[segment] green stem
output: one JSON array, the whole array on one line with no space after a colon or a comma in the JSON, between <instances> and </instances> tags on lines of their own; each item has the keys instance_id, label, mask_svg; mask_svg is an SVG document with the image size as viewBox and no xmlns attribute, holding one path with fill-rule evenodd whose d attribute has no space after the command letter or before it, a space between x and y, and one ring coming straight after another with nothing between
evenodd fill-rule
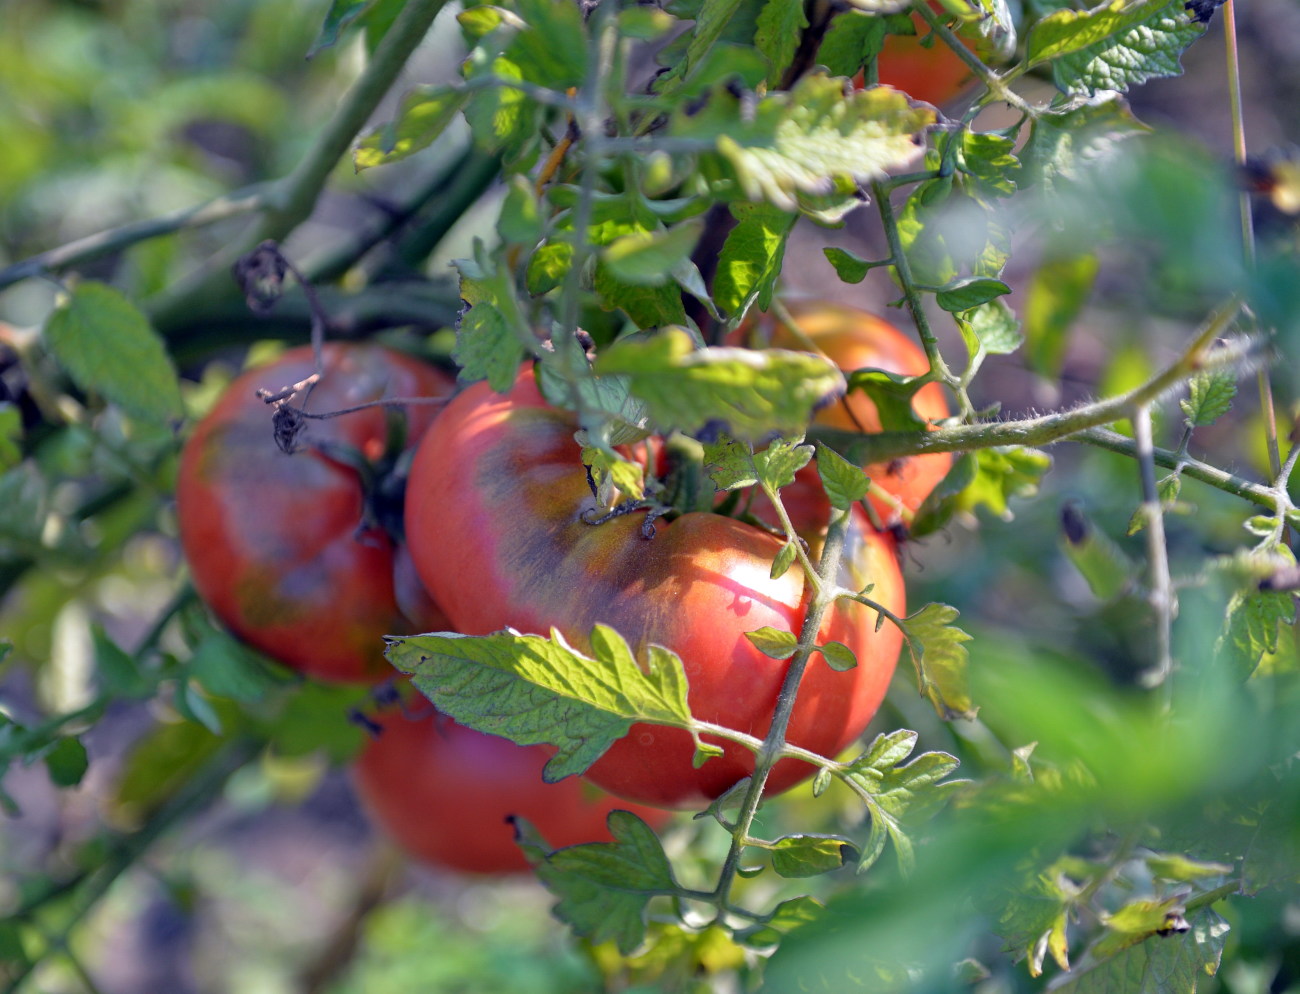
<instances>
[{"instance_id":1,"label":"green stem","mask_svg":"<svg viewBox=\"0 0 1300 994\"><path fill-rule=\"evenodd\" d=\"M1230 366L1245 358L1241 349L1230 347L1211 348L1235 318L1241 304L1235 298L1208 320L1182 355L1146 383L1125 394L1048 415L1013 421L957 425L916 432L883 432L871 435L814 426L809 432L810 437L826 441L849 460L863 466L905 456L935 452L952 452L1003 446L1042 446L1128 417L1134 408L1154 402L1165 392L1200 371Z\"/></svg>"},{"instance_id":2,"label":"green stem","mask_svg":"<svg viewBox=\"0 0 1300 994\"><path fill-rule=\"evenodd\" d=\"M720 908L729 905L729 894L740 865L740 860L769 775L786 748L785 739L801 680L814 651L825 613L834 603L837 587L835 583L850 518L850 511L834 510L816 573L818 586L802 625L797 649L788 666L770 726L755 760L755 767L744 796L733 833L732 841L714 892ZM778 493L763 482L764 492L775 507L782 507Z\"/></svg>"},{"instance_id":3,"label":"green stem","mask_svg":"<svg viewBox=\"0 0 1300 994\"><path fill-rule=\"evenodd\" d=\"M1165 708L1173 704L1169 694L1174 663L1172 656L1172 626L1177 604L1170 575L1163 514L1156 480L1150 404L1142 404L1135 411L1133 417L1142 494L1141 510L1146 520L1149 582L1148 600L1156 616L1156 663L1142 675L1142 683L1149 687L1166 687Z\"/></svg>"},{"instance_id":4,"label":"green stem","mask_svg":"<svg viewBox=\"0 0 1300 994\"><path fill-rule=\"evenodd\" d=\"M1007 86L1007 79L984 64L973 52L968 49L927 2L916 2L912 9L921 16L933 32L970 68L972 72L988 89L994 100L1005 103L1030 116L1038 116L1038 111Z\"/></svg>"},{"instance_id":5,"label":"green stem","mask_svg":"<svg viewBox=\"0 0 1300 994\"><path fill-rule=\"evenodd\" d=\"M186 229L194 229L260 210L264 208L274 187L274 183L267 182L253 185L199 205L167 213L154 218L132 222L76 240L0 269L0 290L26 278L64 270L129 247L137 243Z\"/></svg>"}]
</instances>

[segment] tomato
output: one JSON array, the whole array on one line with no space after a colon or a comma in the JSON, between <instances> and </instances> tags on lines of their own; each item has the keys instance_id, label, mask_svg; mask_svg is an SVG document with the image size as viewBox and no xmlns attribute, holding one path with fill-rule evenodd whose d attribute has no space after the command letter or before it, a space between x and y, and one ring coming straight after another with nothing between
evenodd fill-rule
<instances>
[{"instance_id":1,"label":"tomato","mask_svg":"<svg viewBox=\"0 0 1300 994\"><path fill-rule=\"evenodd\" d=\"M954 98L968 87L973 77L969 68L955 52L936 37L928 47L921 42L931 32L920 14L912 14L917 34L911 35L887 34L877 61L878 82L903 91L916 100L941 105ZM860 73L856 78L857 86L862 87L863 77Z\"/></svg>"},{"instance_id":2,"label":"tomato","mask_svg":"<svg viewBox=\"0 0 1300 994\"><path fill-rule=\"evenodd\" d=\"M194 430L181 454L177 491L180 539L197 591L220 620L242 639L291 667L321 678L345 681L371 680L392 674L382 656L384 633L446 629L446 621L409 579L403 598L424 616L407 619L398 608L394 583L394 542L381 528L363 526L365 496L358 470L323 453L317 446L344 446L373 461L384 453L391 409L373 408L324 420L308 420L301 451L287 456L272 440L271 410L254 392L259 387L278 389L306 378L314 369L310 348L300 348L238 377ZM454 381L436 368L391 350L370 345L325 345L323 377L305 402L308 411L329 412L385 397L429 396L448 393ZM421 438L437 410L428 404L403 407L410 445Z\"/></svg>"},{"instance_id":3,"label":"tomato","mask_svg":"<svg viewBox=\"0 0 1300 994\"><path fill-rule=\"evenodd\" d=\"M787 301L786 306L801 332L845 372L870 367L901 375L922 375L929 370L928 358L917 343L884 319L859 309L821 300ZM909 510L914 512L948 472L952 461L950 453L934 453L863 466L872 482L897 498ZM875 404L864 392L856 391L816 414L815 423L851 431L879 432L882 427ZM742 336L757 347L804 348L804 343L770 312L742 330ZM930 382L913 395L913 412L927 423L944 419L950 415L943 386ZM898 513L886 501L876 500L873 505L885 521L894 520ZM801 476L800 483L816 486L815 471L808 469Z\"/></svg>"},{"instance_id":4,"label":"tomato","mask_svg":"<svg viewBox=\"0 0 1300 994\"><path fill-rule=\"evenodd\" d=\"M453 400L421 443L412 466L406 508L406 531L419 576L460 632L475 635L512 627L525 632L546 633L554 626L580 651L596 623L611 625L625 636L640 659L653 642L680 655L689 681L689 705L697 718L761 737L767 729L788 664L762 655L743 634L767 626L798 633L809 595L799 568L771 580L770 565L783 543L768 532L721 515L695 511L658 524L652 540L641 537L642 514L627 514L596 526L582 520L594 504L573 435L577 423L567 414L547 406L526 368L508 395L498 396L478 383ZM875 628L876 614L859 605L847 603L829 612L820 635L852 647L860 663L848 672L834 672L818 654L808 665L787 740L824 755L834 755L861 733L881 702L897 660L902 638L894 625ZM724 755L692 769L693 745L686 731L637 724L585 773L589 781L630 800L666 807L699 807L753 771L751 752L729 743ZM868 528L864 515L855 520L855 574L840 581L861 588L868 579L876 584L872 597L897 614L903 611L903 587L892 540ZM808 765L785 759L772 772L770 792L786 789L812 773Z\"/></svg>"},{"instance_id":5,"label":"tomato","mask_svg":"<svg viewBox=\"0 0 1300 994\"><path fill-rule=\"evenodd\" d=\"M629 808L656 827L666 822L664 811L633 807L575 779L545 784L541 772L550 754L540 746L518 746L508 740L469 729L440 714L413 718L391 711L377 718L381 731L360 754L352 770L353 781L371 818L411 856L433 865L471 873L505 873L525 870L529 865L515 842L508 816L519 815L531 823L550 846L557 848L583 843L612 841L605 822L611 810Z\"/></svg>"}]
</instances>

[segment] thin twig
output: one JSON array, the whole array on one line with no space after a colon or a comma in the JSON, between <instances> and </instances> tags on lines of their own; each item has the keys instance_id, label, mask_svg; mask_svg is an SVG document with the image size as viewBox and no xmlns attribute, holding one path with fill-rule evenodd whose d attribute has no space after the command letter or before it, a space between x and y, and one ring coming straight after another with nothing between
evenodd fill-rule
<instances>
[{"instance_id":1,"label":"thin twig","mask_svg":"<svg viewBox=\"0 0 1300 994\"><path fill-rule=\"evenodd\" d=\"M1174 666L1171 649L1173 620L1177 612L1177 602L1170 575L1163 514L1156 480L1150 404L1142 404L1134 411L1133 420L1142 493L1141 512L1145 518L1148 556L1149 589L1148 600L1156 616L1156 657L1154 665L1142 674L1141 681L1147 687L1165 687L1166 707L1170 704L1171 677Z\"/></svg>"}]
</instances>

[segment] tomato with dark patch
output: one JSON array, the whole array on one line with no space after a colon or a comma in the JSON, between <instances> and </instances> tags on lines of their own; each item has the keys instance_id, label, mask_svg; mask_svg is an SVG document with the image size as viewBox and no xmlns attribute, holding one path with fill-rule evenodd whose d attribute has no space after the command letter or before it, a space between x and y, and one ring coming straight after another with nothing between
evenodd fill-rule
<instances>
[{"instance_id":1,"label":"tomato with dark patch","mask_svg":"<svg viewBox=\"0 0 1300 994\"><path fill-rule=\"evenodd\" d=\"M485 634L507 627L544 635L554 626L580 651L596 623L609 624L624 635L641 660L649 644L665 646L680 655L690 684L688 701L694 716L761 738L766 732L788 664L762 655L744 634L767 626L798 633L810 595L799 567L774 580L769 569L783 542L764 530L718 514L696 511L658 522L654 538L642 538L639 512L591 526L582 517L595 506L573 437L575 420L545 403L528 368L506 396L478 383L454 399L421 444L412 467L406 509L406 529L415 564L426 586L460 633ZM827 614L820 637L845 643L857 654L859 666L846 672L834 672L818 654L809 665L789 728L788 741L831 757L861 733L885 695L902 639L892 624L876 629L876 614L860 604L841 604ZM636 725L587 771L586 778L611 792L638 802L669 807L698 807L751 773L754 758L747 749L728 743L723 755L694 770L690 734L662 726ZM854 519L850 574L840 582L857 590L873 581L873 598L896 614L904 610L904 593L892 539L872 531L862 515ZM809 765L786 759L774 769L768 789L778 793L812 774Z\"/></svg>"},{"instance_id":2,"label":"tomato with dark patch","mask_svg":"<svg viewBox=\"0 0 1300 994\"><path fill-rule=\"evenodd\" d=\"M796 334L771 311L742 328L740 339L753 346L803 350L809 343L847 372L870 367L905 376L924 375L929 369L928 357L916 342L884 319L860 309L820 300L791 300L785 304L800 333ZM896 459L863 467L873 483L898 499L907 510L913 513L946 475L953 461L950 453L933 453ZM814 422L838 429L871 433L881 431L881 420L875 404L865 392L855 391L817 413ZM930 423L944 419L950 414L943 385L929 382L912 396L912 410L920 420ZM875 508L885 522L898 519L898 511L886 500L874 500ZM799 478L800 489L817 489L814 469L806 469Z\"/></svg>"},{"instance_id":3,"label":"tomato with dark patch","mask_svg":"<svg viewBox=\"0 0 1300 994\"><path fill-rule=\"evenodd\" d=\"M254 393L259 388L279 389L309 377L314 367L310 348L298 348L235 379L187 441L181 455L177 488L180 539L197 591L219 619L245 641L296 670L334 681L369 681L393 674L383 658L383 634L447 628L446 620L423 593L410 570L399 577L402 602L419 618L402 614L394 581L395 545L389 534L365 519L367 496L355 459L374 461L384 455L393 419L404 420L408 447L423 437L438 408L423 403L399 409L375 407L323 420L309 419L295 454L281 452L272 437L271 408ZM450 393L453 379L431 365L386 348L357 344L325 345L323 378L299 405L316 414L335 411L385 398L433 397Z\"/></svg>"},{"instance_id":4,"label":"tomato with dark patch","mask_svg":"<svg viewBox=\"0 0 1300 994\"><path fill-rule=\"evenodd\" d=\"M469 873L492 874L526 871L528 863L515 842L510 816L520 816L534 826L550 847L559 848L583 843L612 841L605 820L613 809L630 809L656 827L666 823L666 812L627 804L573 777L553 784L542 781L542 772L550 753L539 746L518 746L505 739L471 730L445 716L430 713L416 718L391 711L378 717L379 733L360 754L352 770L353 781L371 818L412 857L431 865Z\"/></svg>"}]
</instances>

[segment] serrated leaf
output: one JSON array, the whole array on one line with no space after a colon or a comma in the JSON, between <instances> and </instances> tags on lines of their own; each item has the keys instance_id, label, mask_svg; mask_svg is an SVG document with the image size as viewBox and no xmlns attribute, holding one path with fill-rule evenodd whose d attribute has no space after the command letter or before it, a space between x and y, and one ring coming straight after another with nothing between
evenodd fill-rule
<instances>
[{"instance_id":1,"label":"serrated leaf","mask_svg":"<svg viewBox=\"0 0 1300 994\"><path fill-rule=\"evenodd\" d=\"M650 419L663 431L678 429L690 434L723 432L739 440L757 442L771 435L801 435L814 409L843 390L843 376L831 362L809 354L772 350L758 351L733 348L695 348L691 336L682 328L669 328L643 341L621 340L604 351L594 363L598 375L625 375L633 394L645 403Z\"/></svg>"},{"instance_id":2,"label":"serrated leaf","mask_svg":"<svg viewBox=\"0 0 1300 994\"><path fill-rule=\"evenodd\" d=\"M945 604L931 603L905 619L906 643L916 671L920 691L932 704L941 718L948 720L973 717L975 712L970 695L967 672L968 656L964 643L970 640L970 635L952 625L959 615L957 609Z\"/></svg>"},{"instance_id":3,"label":"serrated leaf","mask_svg":"<svg viewBox=\"0 0 1300 994\"><path fill-rule=\"evenodd\" d=\"M713 296L718 307L732 315L733 321L741 318L756 301L763 311L770 305L776 282L780 274L788 239L798 215L764 204L738 203L731 205L730 210L737 223L727 236L720 253L713 283Z\"/></svg>"},{"instance_id":4,"label":"serrated leaf","mask_svg":"<svg viewBox=\"0 0 1300 994\"><path fill-rule=\"evenodd\" d=\"M1089 95L1102 90L1124 91L1151 78L1181 75L1181 53L1204 33L1205 28L1186 12L1183 0L1117 0L1109 5L1086 11L1065 10L1054 12L1037 23L1029 34L1027 60L1031 66L1050 61L1057 86L1067 93Z\"/></svg>"},{"instance_id":5,"label":"serrated leaf","mask_svg":"<svg viewBox=\"0 0 1300 994\"><path fill-rule=\"evenodd\" d=\"M820 446L817 451L817 468L824 489L833 507L846 511L865 497L870 487L870 480L860 467L849 462L828 446Z\"/></svg>"},{"instance_id":6,"label":"serrated leaf","mask_svg":"<svg viewBox=\"0 0 1300 994\"><path fill-rule=\"evenodd\" d=\"M50 779L55 786L64 789L78 786L89 766L88 754L80 739L74 736L66 736L58 739L56 743L44 753L43 757Z\"/></svg>"},{"instance_id":7,"label":"serrated leaf","mask_svg":"<svg viewBox=\"0 0 1300 994\"><path fill-rule=\"evenodd\" d=\"M633 284L619 279L601 260L596 266L592 285L602 308L609 310L621 309L638 328L647 329L686 324L687 317L680 290L675 283L654 286Z\"/></svg>"},{"instance_id":8,"label":"serrated leaf","mask_svg":"<svg viewBox=\"0 0 1300 994\"><path fill-rule=\"evenodd\" d=\"M661 286L670 282L675 268L688 260L703 230L703 220L695 218L674 227L653 232L641 231L621 237L610 243L603 251L603 261L609 273L622 282L634 285Z\"/></svg>"},{"instance_id":9,"label":"serrated leaf","mask_svg":"<svg viewBox=\"0 0 1300 994\"><path fill-rule=\"evenodd\" d=\"M958 781L943 781L960 764L956 758L941 752L924 753L905 765L898 764L909 755L917 740L916 732L901 730L891 734L878 736L865 753L850 762L842 775L853 786L868 808L870 820L869 836L859 855L859 870L865 870L879 858L888 840L894 841L897 859L904 872L910 872L915 863L912 842L906 828L915 826L934 814L945 802Z\"/></svg>"},{"instance_id":10,"label":"serrated leaf","mask_svg":"<svg viewBox=\"0 0 1300 994\"><path fill-rule=\"evenodd\" d=\"M1229 410L1238 388L1234 375L1228 371L1201 372L1189 382L1189 397L1179 402L1189 428L1210 425Z\"/></svg>"},{"instance_id":11,"label":"serrated leaf","mask_svg":"<svg viewBox=\"0 0 1300 994\"><path fill-rule=\"evenodd\" d=\"M850 391L862 390L868 395L876 409L882 431L898 431L917 430L925 427L925 423L916 415L912 405L912 398L923 385L918 376L909 376L881 370L866 369L852 372L848 379Z\"/></svg>"},{"instance_id":12,"label":"serrated leaf","mask_svg":"<svg viewBox=\"0 0 1300 994\"><path fill-rule=\"evenodd\" d=\"M449 634L388 638L387 659L400 670L412 675L412 682L438 709L466 726L526 745L548 743L558 750L545 767L544 777L549 783L583 771L636 722L644 721L683 728L692 725L686 701L686 678L679 657L660 646L649 646L644 671L621 636L606 626L596 625L591 634L592 657L575 652L554 630L550 638L507 632L478 637Z\"/></svg>"},{"instance_id":13,"label":"serrated leaf","mask_svg":"<svg viewBox=\"0 0 1300 994\"><path fill-rule=\"evenodd\" d=\"M741 113L738 96L724 89L715 90L707 107L696 113L675 115L668 129L674 137L712 140L749 200L764 200L783 211L794 212L809 206L800 198L834 196L848 204L860 183L878 179L917 157L916 136L934 122L934 110L912 105L903 94L888 88L858 90L845 97L842 81L827 76L809 75L802 77L793 90L772 93L760 99L752 115Z\"/></svg>"},{"instance_id":14,"label":"serrated leaf","mask_svg":"<svg viewBox=\"0 0 1300 994\"><path fill-rule=\"evenodd\" d=\"M460 274L460 297L469 306L462 314L456 330L456 345L451 356L460 368L459 378L463 383L486 379L495 392L504 393L512 386L526 351L519 327L521 319L510 280L498 268L481 242L475 241L473 258L453 261Z\"/></svg>"},{"instance_id":15,"label":"serrated leaf","mask_svg":"<svg viewBox=\"0 0 1300 994\"><path fill-rule=\"evenodd\" d=\"M644 467L621 456L617 451L587 446L582 449L582 462L589 470L596 485L598 505L611 508L620 499L642 500L645 496L644 479Z\"/></svg>"},{"instance_id":16,"label":"serrated leaf","mask_svg":"<svg viewBox=\"0 0 1300 994\"><path fill-rule=\"evenodd\" d=\"M1024 342L1018 319L1006 303L999 299L977 306L956 318L972 357L985 354L994 355L1005 355L1015 353Z\"/></svg>"},{"instance_id":17,"label":"serrated leaf","mask_svg":"<svg viewBox=\"0 0 1300 994\"><path fill-rule=\"evenodd\" d=\"M989 278L973 278L954 281L936 292L936 301L941 308L952 313L958 313L970 310L1011 292L1011 288L1000 280ZM991 354L1007 354L993 352L990 348Z\"/></svg>"},{"instance_id":18,"label":"serrated leaf","mask_svg":"<svg viewBox=\"0 0 1300 994\"><path fill-rule=\"evenodd\" d=\"M429 146L440 137L469 101L469 93L446 86L429 85L413 88L404 95L394 119L363 137L354 152L353 161L357 171L405 159Z\"/></svg>"},{"instance_id":19,"label":"serrated leaf","mask_svg":"<svg viewBox=\"0 0 1300 994\"><path fill-rule=\"evenodd\" d=\"M855 847L847 840L839 837L808 834L789 836L778 839L770 848L773 869L778 875L788 878L798 878L814 876L840 869L855 853Z\"/></svg>"},{"instance_id":20,"label":"serrated leaf","mask_svg":"<svg viewBox=\"0 0 1300 994\"><path fill-rule=\"evenodd\" d=\"M860 283L871 269L888 264L887 262L878 262L865 260L846 250L836 247L827 247L822 250L825 256L835 270L841 281L852 284Z\"/></svg>"},{"instance_id":21,"label":"serrated leaf","mask_svg":"<svg viewBox=\"0 0 1300 994\"><path fill-rule=\"evenodd\" d=\"M951 177L918 184L899 214L898 225L900 240L917 281L925 285L944 286L962 277L993 278L1000 274L1010 253L1012 235L1005 212L995 209L960 187L953 187Z\"/></svg>"},{"instance_id":22,"label":"serrated leaf","mask_svg":"<svg viewBox=\"0 0 1300 994\"><path fill-rule=\"evenodd\" d=\"M1185 934L1157 935L1129 945L1114 955L1098 957L1092 951L1067 975L1062 976L1047 989L1063 994L1107 994L1121 990L1128 994L1194 994L1200 988L1201 978L1215 974L1218 969L1229 927L1225 920L1211 909L1203 909L1188 918L1189 929Z\"/></svg>"},{"instance_id":23,"label":"serrated leaf","mask_svg":"<svg viewBox=\"0 0 1300 994\"><path fill-rule=\"evenodd\" d=\"M767 79L769 87L776 87L792 62L804 30L809 25L802 0L766 0L758 19L754 43L769 63Z\"/></svg>"},{"instance_id":24,"label":"serrated leaf","mask_svg":"<svg viewBox=\"0 0 1300 994\"><path fill-rule=\"evenodd\" d=\"M658 93L669 96L681 89L705 60L706 56L724 34L741 5L741 0L704 0L696 14L694 28L689 34L685 51L680 57L673 60L671 69L656 79L655 88Z\"/></svg>"},{"instance_id":25,"label":"serrated leaf","mask_svg":"<svg viewBox=\"0 0 1300 994\"><path fill-rule=\"evenodd\" d=\"M1240 678L1245 679L1255 672L1264 656L1277 652L1281 628L1293 624L1295 617L1295 600L1289 591L1261 590L1253 586L1237 592L1229 601L1223 631L1215 646L1216 655L1226 659Z\"/></svg>"},{"instance_id":26,"label":"serrated leaf","mask_svg":"<svg viewBox=\"0 0 1300 994\"><path fill-rule=\"evenodd\" d=\"M587 37L586 24L581 8L575 4L555 3L550 0L514 0L513 8L527 25L515 35L505 53L512 64L519 67L523 78L532 83L561 93L584 85L587 69Z\"/></svg>"},{"instance_id":27,"label":"serrated leaf","mask_svg":"<svg viewBox=\"0 0 1300 994\"><path fill-rule=\"evenodd\" d=\"M842 672L850 670L856 667L858 663L856 656L849 647L841 643L832 641L818 647L825 661L830 668L836 671Z\"/></svg>"},{"instance_id":28,"label":"serrated leaf","mask_svg":"<svg viewBox=\"0 0 1300 994\"><path fill-rule=\"evenodd\" d=\"M55 358L81 389L98 393L130 414L151 421L165 421L180 418L183 410L177 375L164 344L141 311L119 291L103 283L83 281L51 312L44 329L45 340Z\"/></svg>"},{"instance_id":29,"label":"serrated leaf","mask_svg":"<svg viewBox=\"0 0 1300 994\"><path fill-rule=\"evenodd\" d=\"M1023 312L1027 362L1034 371L1045 377L1056 379L1063 365L1071 327L1087 301L1099 270L1100 262L1096 255L1090 253L1071 257L1052 259L1044 262L1034 274L1026 294Z\"/></svg>"},{"instance_id":30,"label":"serrated leaf","mask_svg":"<svg viewBox=\"0 0 1300 994\"><path fill-rule=\"evenodd\" d=\"M516 819L517 837L542 884L560 899L553 909L555 916L569 925L576 934L594 943L613 942L625 956L635 950L645 938L647 905L655 895L673 893L678 889L670 864L654 831L633 813L615 809L606 820L614 842L582 844L552 851L528 823Z\"/></svg>"},{"instance_id":31,"label":"serrated leaf","mask_svg":"<svg viewBox=\"0 0 1300 994\"><path fill-rule=\"evenodd\" d=\"M981 192L987 196L1008 196L1017 191L1021 164L1014 152L1015 140L1009 136L988 132L967 130L962 133L959 168L973 179Z\"/></svg>"},{"instance_id":32,"label":"serrated leaf","mask_svg":"<svg viewBox=\"0 0 1300 994\"><path fill-rule=\"evenodd\" d=\"M1026 447L997 447L978 450L963 457L973 463L975 471L970 483L953 500L959 510L973 511L982 506L1005 521L1012 517L1009 502L1012 497L1027 497L1036 495L1041 478L1051 466L1051 457L1040 450Z\"/></svg>"},{"instance_id":33,"label":"serrated leaf","mask_svg":"<svg viewBox=\"0 0 1300 994\"><path fill-rule=\"evenodd\" d=\"M871 59L875 58L882 49L886 33L886 19L854 10L847 10L835 17L823 38L817 52L817 63L826 67L833 76L853 76Z\"/></svg>"},{"instance_id":34,"label":"serrated leaf","mask_svg":"<svg viewBox=\"0 0 1300 994\"><path fill-rule=\"evenodd\" d=\"M797 439L777 439L753 455L753 461L757 474L757 482L776 490L789 486L794 482L796 474L812 460L815 451L813 445L805 444Z\"/></svg>"},{"instance_id":35,"label":"serrated leaf","mask_svg":"<svg viewBox=\"0 0 1300 994\"><path fill-rule=\"evenodd\" d=\"M736 932L735 939L748 945L759 947L776 945L784 933L814 921L824 912L825 906L809 895L801 896L782 902L775 910L767 921Z\"/></svg>"},{"instance_id":36,"label":"serrated leaf","mask_svg":"<svg viewBox=\"0 0 1300 994\"><path fill-rule=\"evenodd\" d=\"M779 630L771 627L765 627L757 630L745 633L745 637L761 652L771 658L779 660L788 659L793 656L797 648L798 642L797 636L793 632Z\"/></svg>"},{"instance_id":37,"label":"serrated leaf","mask_svg":"<svg viewBox=\"0 0 1300 994\"><path fill-rule=\"evenodd\" d=\"M1150 130L1135 118L1126 103L1119 96L1109 100L1096 100L1066 112L1042 115L1033 122L1028 141L1020 154L1026 185L1039 185L1045 197L1058 192L1064 183L1076 181L1098 162L1114 158L1121 153L1120 144Z\"/></svg>"},{"instance_id":38,"label":"serrated leaf","mask_svg":"<svg viewBox=\"0 0 1300 994\"><path fill-rule=\"evenodd\" d=\"M1178 501L1181 490L1181 477L1172 473L1157 481L1157 493L1163 511L1179 510L1185 513L1190 509L1190 505L1182 504ZM1143 504L1136 509L1130 519L1126 534L1132 536L1147 526L1147 507Z\"/></svg>"}]
</instances>

